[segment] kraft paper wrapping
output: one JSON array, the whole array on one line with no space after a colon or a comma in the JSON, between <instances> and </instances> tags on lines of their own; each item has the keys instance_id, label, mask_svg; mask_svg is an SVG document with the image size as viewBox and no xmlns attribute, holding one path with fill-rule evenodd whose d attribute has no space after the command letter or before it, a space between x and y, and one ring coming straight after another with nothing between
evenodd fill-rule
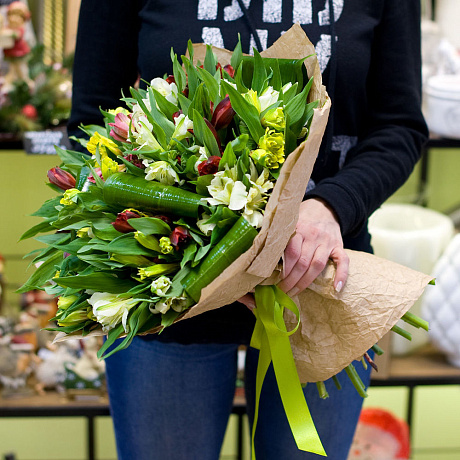
<instances>
[{"instance_id":1,"label":"kraft paper wrapping","mask_svg":"<svg viewBox=\"0 0 460 460\"><path fill-rule=\"evenodd\" d=\"M292 349L301 382L310 382L326 380L339 372L354 360L359 358L396 324L422 294L431 277L397 264L366 253L347 251L350 259L348 280L341 293L336 293L333 287L335 268L331 262L311 286L293 299L299 307L301 324L297 332L291 336ZM257 284L273 284L279 280L278 263L290 238L294 232L298 217L298 210L312 171L326 126L331 103L323 86L316 55L304 61L309 75L315 75L311 93L311 100L320 99L320 106L315 111L308 139L289 155L266 207L262 228L250 249L241 256L202 291L200 301L182 316L180 321L232 303L254 288ZM261 54L266 57L283 58L302 58L314 53L314 48L299 25L295 25L272 46ZM213 48L221 65L230 63L231 51ZM195 59L203 62L206 50L205 44L194 45ZM285 317L287 328L292 330L297 322L291 312L287 310ZM54 341L79 337L74 335L69 336L59 333ZM95 331L99 336L103 331ZM158 332L159 328L150 332Z\"/></svg>"}]
</instances>

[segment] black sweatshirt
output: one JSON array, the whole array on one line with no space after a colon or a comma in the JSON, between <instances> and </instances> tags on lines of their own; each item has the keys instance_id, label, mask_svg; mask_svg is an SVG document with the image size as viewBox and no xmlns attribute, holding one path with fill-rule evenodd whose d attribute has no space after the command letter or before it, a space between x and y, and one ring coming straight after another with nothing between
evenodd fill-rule
<instances>
[{"instance_id":1,"label":"black sweatshirt","mask_svg":"<svg viewBox=\"0 0 460 460\"><path fill-rule=\"evenodd\" d=\"M128 2L121 0L82 0L75 58L73 97L69 133L78 135L78 124L102 123L99 107L106 109L118 107L122 89L127 94L139 75L145 80L171 73L170 48L179 55L185 53L187 39L233 49L240 33L244 53L254 46L268 47L295 22L299 22L316 48L324 82L331 98L333 108L326 135L305 197L319 197L329 204L338 217L346 247L358 250L371 251L366 219L407 179L420 155L421 147L428 134L420 108L420 0L178 0L174 1L132 0ZM171 326L159 336L160 340L186 343L197 342L248 342L255 321L248 309L237 303ZM238 3L244 4L248 10L243 12Z\"/></svg>"}]
</instances>

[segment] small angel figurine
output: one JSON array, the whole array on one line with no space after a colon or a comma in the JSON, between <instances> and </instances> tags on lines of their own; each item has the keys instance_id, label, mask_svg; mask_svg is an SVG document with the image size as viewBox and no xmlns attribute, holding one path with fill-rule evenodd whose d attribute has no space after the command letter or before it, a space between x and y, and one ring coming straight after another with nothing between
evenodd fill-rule
<instances>
[{"instance_id":1,"label":"small angel figurine","mask_svg":"<svg viewBox=\"0 0 460 460\"><path fill-rule=\"evenodd\" d=\"M24 25L30 18L30 12L27 6L20 1L14 1L8 6L7 13L7 23L0 31L0 36L4 38L0 42L8 42L8 37L10 43L3 45L4 58L8 63L8 71L4 80L4 91L8 92L8 88L10 88L15 80L24 80L32 90L33 83L28 74L27 57L30 52L30 48L24 37Z\"/></svg>"}]
</instances>

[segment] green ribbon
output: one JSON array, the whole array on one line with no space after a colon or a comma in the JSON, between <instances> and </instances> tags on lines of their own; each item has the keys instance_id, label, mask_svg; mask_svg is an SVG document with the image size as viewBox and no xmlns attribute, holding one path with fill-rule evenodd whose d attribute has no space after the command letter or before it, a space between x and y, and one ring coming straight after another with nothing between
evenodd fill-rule
<instances>
[{"instance_id":1,"label":"green ribbon","mask_svg":"<svg viewBox=\"0 0 460 460\"><path fill-rule=\"evenodd\" d=\"M300 450L326 456L325 452L316 429L306 402L295 364L289 338L298 328L300 324L300 315L297 306L289 296L276 286L257 286L255 290L256 309L254 310L257 320L251 340L251 346L260 350L256 379L256 396L254 420L252 432L252 459L256 460L254 442L258 417L260 397L264 379L270 364L272 362L281 398L286 415L297 446ZM294 330L287 332L283 316L285 307L293 312L297 319L297 324Z\"/></svg>"}]
</instances>

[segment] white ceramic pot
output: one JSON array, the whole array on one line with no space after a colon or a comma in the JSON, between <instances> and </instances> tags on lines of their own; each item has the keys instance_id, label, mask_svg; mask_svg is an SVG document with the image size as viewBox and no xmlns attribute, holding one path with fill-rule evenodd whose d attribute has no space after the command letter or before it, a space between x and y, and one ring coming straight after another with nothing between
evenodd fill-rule
<instances>
[{"instance_id":1,"label":"white ceramic pot","mask_svg":"<svg viewBox=\"0 0 460 460\"><path fill-rule=\"evenodd\" d=\"M447 138L451 138L460 139L460 75L435 75L427 79L424 89L424 95L425 99L424 104L426 121L431 132Z\"/></svg>"},{"instance_id":2,"label":"white ceramic pot","mask_svg":"<svg viewBox=\"0 0 460 460\"><path fill-rule=\"evenodd\" d=\"M436 211L410 204L385 204L372 215L369 221L369 228L375 255L392 261L427 274L431 273L435 264L438 260L451 240L454 232L454 227L451 219ZM411 333L413 338L410 342L396 334L392 334L392 353L397 354L405 354L421 346L429 341L429 336L425 331L413 328L401 321L397 324ZM421 302L419 299L411 309L412 313L421 316Z\"/></svg>"},{"instance_id":3,"label":"white ceramic pot","mask_svg":"<svg viewBox=\"0 0 460 460\"><path fill-rule=\"evenodd\" d=\"M449 361L455 366L460 367L460 235L456 235L451 242L443 255L434 267L433 274L436 279L436 285L427 290L422 302L422 314L430 325L429 335L434 345L446 354Z\"/></svg>"}]
</instances>

